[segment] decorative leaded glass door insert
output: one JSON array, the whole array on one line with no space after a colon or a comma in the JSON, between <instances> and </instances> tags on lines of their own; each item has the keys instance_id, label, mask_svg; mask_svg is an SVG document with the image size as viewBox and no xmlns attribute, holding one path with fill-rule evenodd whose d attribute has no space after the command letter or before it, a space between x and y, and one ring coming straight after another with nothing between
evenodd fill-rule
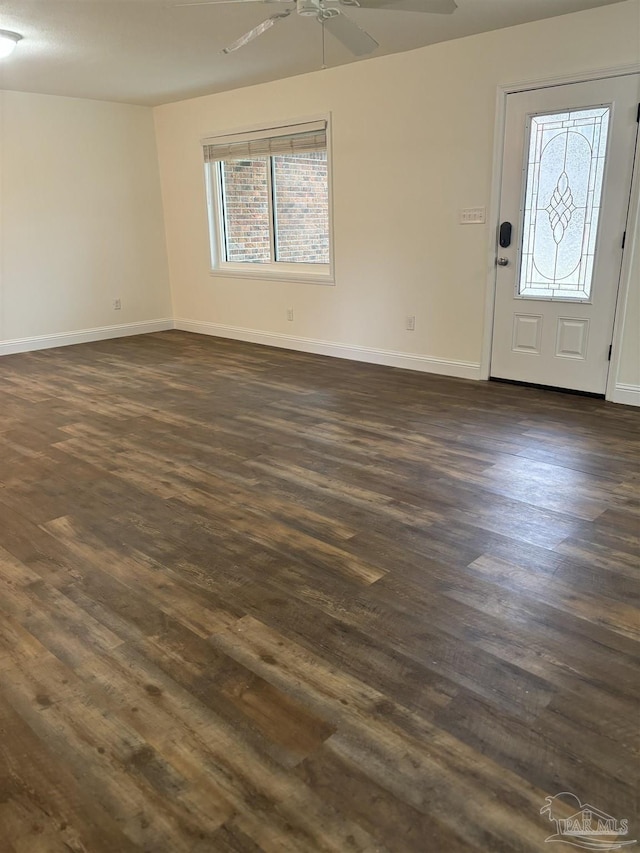
<instances>
[{"instance_id":1,"label":"decorative leaded glass door insert","mask_svg":"<svg viewBox=\"0 0 640 853\"><path fill-rule=\"evenodd\" d=\"M594 259L602 194L610 112L610 106L530 117L527 175L522 235L523 239L518 291L521 296L548 298L590 300Z\"/></svg>"},{"instance_id":2,"label":"decorative leaded glass door insert","mask_svg":"<svg viewBox=\"0 0 640 853\"><path fill-rule=\"evenodd\" d=\"M640 97L640 73L600 80L515 93L507 97L500 211L500 235L502 248L498 248L491 372L492 377L604 394L606 385L637 132L637 114Z\"/></svg>"}]
</instances>

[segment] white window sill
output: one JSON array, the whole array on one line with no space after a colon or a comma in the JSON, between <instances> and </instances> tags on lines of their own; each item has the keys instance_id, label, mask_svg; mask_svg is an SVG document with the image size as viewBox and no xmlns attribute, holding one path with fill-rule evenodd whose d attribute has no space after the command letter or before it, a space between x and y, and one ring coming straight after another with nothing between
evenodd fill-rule
<instances>
[{"instance_id":1,"label":"white window sill","mask_svg":"<svg viewBox=\"0 0 640 853\"><path fill-rule=\"evenodd\" d=\"M210 269L210 276L217 278L231 278L267 281L274 282L278 281L326 285L335 286L335 276L331 273L312 273L280 270L267 267L260 268L261 265L246 265L250 268L227 267Z\"/></svg>"}]
</instances>

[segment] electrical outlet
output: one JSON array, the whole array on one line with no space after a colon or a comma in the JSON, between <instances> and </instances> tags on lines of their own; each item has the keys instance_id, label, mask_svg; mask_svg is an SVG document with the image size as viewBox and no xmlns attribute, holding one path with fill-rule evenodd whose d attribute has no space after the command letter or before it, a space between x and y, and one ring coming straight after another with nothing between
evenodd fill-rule
<instances>
[{"instance_id":1,"label":"electrical outlet","mask_svg":"<svg viewBox=\"0 0 640 853\"><path fill-rule=\"evenodd\" d=\"M113 300L113 310L121 310L122 306L121 298L117 298Z\"/></svg>"},{"instance_id":2,"label":"electrical outlet","mask_svg":"<svg viewBox=\"0 0 640 853\"><path fill-rule=\"evenodd\" d=\"M287 320L289 321L293 321L294 319L294 313L293 308L288 308L287 311Z\"/></svg>"},{"instance_id":3,"label":"electrical outlet","mask_svg":"<svg viewBox=\"0 0 640 853\"><path fill-rule=\"evenodd\" d=\"M409 315L406 319L406 329L410 331L414 331L415 329L415 315Z\"/></svg>"}]
</instances>

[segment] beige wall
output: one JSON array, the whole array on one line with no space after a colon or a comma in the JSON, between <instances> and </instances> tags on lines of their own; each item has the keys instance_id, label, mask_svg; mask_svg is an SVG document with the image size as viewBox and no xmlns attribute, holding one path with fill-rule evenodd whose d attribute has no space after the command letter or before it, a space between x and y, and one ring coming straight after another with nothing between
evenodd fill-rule
<instances>
[{"instance_id":1,"label":"beige wall","mask_svg":"<svg viewBox=\"0 0 640 853\"><path fill-rule=\"evenodd\" d=\"M171 317L171 309L156 149L151 109L77 99L2 91L0 95L0 206L1 218L0 273L0 341L54 335L119 324L125 324ZM113 299L122 299L122 311L113 311Z\"/></svg>"},{"instance_id":2,"label":"beige wall","mask_svg":"<svg viewBox=\"0 0 640 853\"><path fill-rule=\"evenodd\" d=\"M310 348L322 349L321 342L334 342L368 350L360 357L375 358L375 349L414 354L416 366L456 373L455 361L477 366L481 360L488 256L488 226L460 226L457 221L459 207L490 205L496 89L498 85L638 62L639 0L628 2L240 90L162 106L155 113L173 299L176 318L215 324L211 331L251 337L248 333L223 328L232 327L267 332L263 339L276 341L281 334L314 341ZM232 129L332 112L336 287L210 277L200 138ZM405 317L416 314L416 332L405 331ZM294 307L295 322L286 321L286 308ZM459 371L464 375L478 375L473 367ZM305 341L293 340L292 346L306 346Z\"/></svg>"}]
</instances>

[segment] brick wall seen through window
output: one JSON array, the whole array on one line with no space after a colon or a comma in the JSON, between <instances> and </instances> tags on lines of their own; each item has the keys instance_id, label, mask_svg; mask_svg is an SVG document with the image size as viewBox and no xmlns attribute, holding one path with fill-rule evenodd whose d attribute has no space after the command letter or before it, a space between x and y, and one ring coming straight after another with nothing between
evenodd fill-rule
<instances>
[{"instance_id":1,"label":"brick wall seen through window","mask_svg":"<svg viewBox=\"0 0 640 853\"><path fill-rule=\"evenodd\" d=\"M230 262L269 263L273 260L284 263L329 264L328 180L326 151L319 151L224 162L222 167L226 250L226 260ZM271 258L269 227L269 217L274 213L276 259ZM273 204L269 205L267 170L273 159Z\"/></svg>"}]
</instances>

